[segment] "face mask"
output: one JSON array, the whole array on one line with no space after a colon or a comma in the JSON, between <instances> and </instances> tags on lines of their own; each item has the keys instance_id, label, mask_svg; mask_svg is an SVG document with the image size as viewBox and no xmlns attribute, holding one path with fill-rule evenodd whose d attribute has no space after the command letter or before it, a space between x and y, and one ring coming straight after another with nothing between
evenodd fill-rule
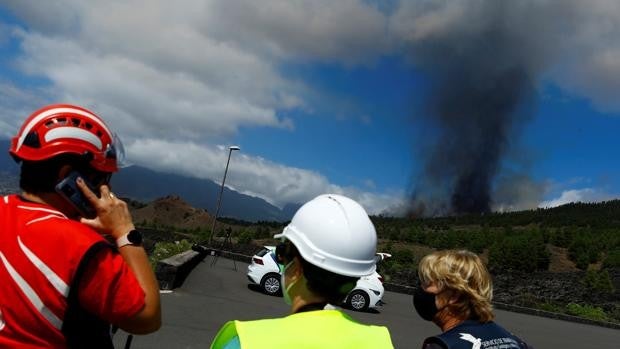
<instances>
[{"instance_id":1,"label":"face mask","mask_svg":"<svg viewBox=\"0 0 620 349\"><path fill-rule=\"evenodd\" d=\"M287 305L292 305L292 300L289 293L290 290L297 281L293 282L289 285L286 285L285 279L285 275L286 271L289 267L294 261L290 261L283 269L281 275L281 284L283 296L284 300Z\"/></svg>"},{"instance_id":2,"label":"face mask","mask_svg":"<svg viewBox=\"0 0 620 349\"><path fill-rule=\"evenodd\" d=\"M423 319L428 321L432 321L435 316L439 311L436 305L436 295L425 291L422 287L417 287L414 293L413 298L413 303L416 310L419 316Z\"/></svg>"}]
</instances>

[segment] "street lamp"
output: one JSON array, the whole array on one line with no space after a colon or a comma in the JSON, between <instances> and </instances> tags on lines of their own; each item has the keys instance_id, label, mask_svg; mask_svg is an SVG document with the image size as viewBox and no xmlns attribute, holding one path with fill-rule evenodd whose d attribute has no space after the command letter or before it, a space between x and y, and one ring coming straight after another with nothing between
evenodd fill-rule
<instances>
[{"instance_id":1,"label":"street lamp","mask_svg":"<svg viewBox=\"0 0 620 349\"><path fill-rule=\"evenodd\" d=\"M229 146L229 153L224 175L221 186L218 198L217 207L215 215L213 221L211 232L209 240L209 246L211 246L214 234L217 219L219 214L221 203L221 199L227 174L229 164L232 152L236 150L240 150L240 146Z\"/></svg>"}]
</instances>

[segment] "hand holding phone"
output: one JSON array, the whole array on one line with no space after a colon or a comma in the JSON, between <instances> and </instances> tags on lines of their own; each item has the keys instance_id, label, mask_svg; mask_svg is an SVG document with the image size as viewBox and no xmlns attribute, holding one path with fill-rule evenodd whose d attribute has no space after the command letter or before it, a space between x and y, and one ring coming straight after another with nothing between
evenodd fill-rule
<instances>
[{"instance_id":1,"label":"hand holding phone","mask_svg":"<svg viewBox=\"0 0 620 349\"><path fill-rule=\"evenodd\" d=\"M80 175L77 171L72 171L69 175L56 185L55 189L58 194L67 200L68 203L75 208L82 217L89 218L93 218L97 216L96 211L77 186L76 180L80 177L84 180L89 189L95 193L98 191Z\"/></svg>"},{"instance_id":2,"label":"hand holding phone","mask_svg":"<svg viewBox=\"0 0 620 349\"><path fill-rule=\"evenodd\" d=\"M81 191L85 201L89 203L95 209L95 216L91 218L85 216L80 219L80 222L89 226L104 235L108 235L115 240L124 235L135 228L126 202L118 198L112 193L107 185L101 185L98 191L93 190L86 182L82 176L74 182L77 186L77 189Z\"/></svg>"}]
</instances>

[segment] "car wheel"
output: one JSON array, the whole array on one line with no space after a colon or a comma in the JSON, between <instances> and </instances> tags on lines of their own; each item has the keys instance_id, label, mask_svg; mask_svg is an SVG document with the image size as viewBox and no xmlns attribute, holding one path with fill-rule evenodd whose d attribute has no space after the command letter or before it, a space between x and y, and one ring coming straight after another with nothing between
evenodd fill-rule
<instances>
[{"instance_id":1,"label":"car wheel","mask_svg":"<svg viewBox=\"0 0 620 349\"><path fill-rule=\"evenodd\" d=\"M280 293L280 275L276 273L271 273L264 276L261 281L261 286L264 292L270 295L276 295Z\"/></svg>"},{"instance_id":2,"label":"car wheel","mask_svg":"<svg viewBox=\"0 0 620 349\"><path fill-rule=\"evenodd\" d=\"M347 298L347 305L353 309L359 311L367 310L369 306L369 297L364 291L360 290L353 290Z\"/></svg>"}]
</instances>

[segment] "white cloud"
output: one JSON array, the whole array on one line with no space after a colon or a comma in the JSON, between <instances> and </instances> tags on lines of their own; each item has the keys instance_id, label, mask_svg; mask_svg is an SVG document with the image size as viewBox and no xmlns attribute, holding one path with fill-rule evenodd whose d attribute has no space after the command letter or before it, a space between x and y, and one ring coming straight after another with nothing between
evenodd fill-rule
<instances>
[{"instance_id":1,"label":"white cloud","mask_svg":"<svg viewBox=\"0 0 620 349\"><path fill-rule=\"evenodd\" d=\"M404 193L379 194L363 191L355 188L338 186L330 183L328 179L317 172L278 164L263 158L245 154L241 151L232 153L226 181L226 185L242 193L260 197L277 206L281 207L288 203L303 203L322 193L334 193L346 195L358 201L372 214L377 214L392 210L396 207L404 205ZM217 182L221 181L228 155L228 149L220 146L205 146L189 142L169 142L158 139L146 139L132 142L126 146L130 162L164 172L172 172L205 179L213 179Z\"/></svg>"},{"instance_id":2,"label":"white cloud","mask_svg":"<svg viewBox=\"0 0 620 349\"><path fill-rule=\"evenodd\" d=\"M326 61L351 65L370 62L385 54L397 54L401 48L413 49L414 55L421 54L419 45L455 35L470 38L484 37L487 31L500 23L508 29L530 67L574 93L588 97L600 108L618 111L620 107L616 93L620 87L620 3L615 0L596 0L585 2L578 0L499 2L492 0L476 1L400 1L387 14L371 1L353 0L332 1L244 0L187 0L181 4L163 0L98 1L61 0L56 1L15 0L4 3L27 23L28 30L21 33L23 68L30 73L50 79L58 98L118 112L114 123L130 126L126 132L131 134L153 132L171 139L179 137L198 139L205 134L209 137L235 132L241 127L260 126L294 128L291 120L283 117L287 110L305 107L309 92L303 84L283 76L279 69L281 63Z\"/></svg>"},{"instance_id":3,"label":"white cloud","mask_svg":"<svg viewBox=\"0 0 620 349\"><path fill-rule=\"evenodd\" d=\"M619 196L604 192L598 189L592 188L584 188L582 189L576 189L566 190L561 193L559 197L546 201L541 202L538 207L545 208L555 207L570 203L583 202L598 202L618 198Z\"/></svg>"},{"instance_id":4,"label":"white cloud","mask_svg":"<svg viewBox=\"0 0 620 349\"><path fill-rule=\"evenodd\" d=\"M242 0L238 1L211 1L203 23L203 30L213 36L224 41L231 41L242 47L250 47L258 52L278 57L341 62L352 64L373 60L379 55L387 51L389 46L386 29L387 19L378 9L363 1L353 0L343 0L337 1L325 0L303 1L275 0L263 1Z\"/></svg>"},{"instance_id":5,"label":"white cloud","mask_svg":"<svg viewBox=\"0 0 620 349\"><path fill-rule=\"evenodd\" d=\"M20 41L21 55L16 61L27 75L49 79L50 85L47 100L83 104L104 117L126 142L131 161L151 168L218 180L222 174L226 153L213 145L236 133L240 127L272 127L295 130L294 122L285 116L287 111L299 108L308 111L307 98L321 94L281 74L280 63L291 61L306 62L316 60L352 64L370 62L387 49L384 43L386 17L364 1L347 0L341 1L219 1L187 0L181 4L163 0L93 1L63 0L52 2L25 0L5 4L26 23L26 28L14 30L12 35ZM334 185L324 176L313 171L291 167L241 153L233 156L228 184L241 192L261 197L279 206L292 202L303 202L321 193L330 192L346 194L359 199L375 214L394 204L394 195L380 195ZM12 135L17 127L15 114L26 115L44 103L31 108L27 113L14 107L24 100L11 85L1 85L2 89L15 92L12 97L0 101L0 135Z\"/></svg>"},{"instance_id":6,"label":"white cloud","mask_svg":"<svg viewBox=\"0 0 620 349\"><path fill-rule=\"evenodd\" d=\"M513 37L538 68L549 67L549 77L568 89L593 99L597 104L617 107L615 93L620 83L620 68L617 57L620 50L620 3L615 0L569 0L502 2L487 0L473 2L465 0L443 1L400 1L387 14L370 1L354 0L329 1L245 0L186 0L181 4L163 0L95 1L63 0L42 2L34 0L11 0L4 4L25 21L29 29L23 36L26 59L30 60L30 67L57 83L67 97L119 106L118 98L105 89L102 97L98 96L100 79L114 68L117 77L123 77L124 85L113 79L109 81L126 100L158 102L152 109L161 110L162 98L188 106L197 106L210 111L226 111L219 118L246 113L248 119L231 118L227 130L235 130L240 124L279 125L278 108L300 107L304 100L297 82L289 81L278 72L278 64L284 61L312 62L316 60L352 64L372 61L384 54L394 53L400 48L456 34L472 37L481 37L500 20L513 33ZM206 108L221 96L228 97L221 103L232 102L247 107L234 112L222 105ZM134 105L123 105L130 116L141 117ZM78 73L81 80L90 82L90 88L82 92L85 82L70 81ZM137 91L135 85L143 86L154 83L147 91ZM170 79L172 84L167 88L161 84ZM171 89L179 92L168 96ZM94 67L103 69L98 75ZM214 130L223 125L215 123Z\"/></svg>"},{"instance_id":7,"label":"white cloud","mask_svg":"<svg viewBox=\"0 0 620 349\"><path fill-rule=\"evenodd\" d=\"M222 76L202 77L196 70L205 69L198 61L184 66L182 56L177 70L167 70L137 56L124 54L116 51L102 53L96 50L90 50L79 42L23 32L22 43L26 57L21 61L25 71L51 78L59 100L78 101L101 110L112 111L105 116L113 126L122 124L124 133L136 137L145 134L171 138L186 137L197 139L206 136L220 135L233 133L241 126L291 127L290 121L278 116L276 110L294 107L297 98L277 91L286 90L286 83L276 75L268 65L257 59L239 52L222 52L226 50L211 48L228 61L228 66L210 67L215 72L222 70L246 76L243 80L256 82L245 84L233 75L228 79ZM283 96L282 103L276 98L266 96L270 94ZM205 66L208 61L210 57L205 57Z\"/></svg>"},{"instance_id":8,"label":"white cloud","mask_svg":"<svg viewBox=\"0 0 620 349\"><path fill-rule=\"evenodd\" d=\"M609 112L620 112L620 103L616 93L620 88L620 24L620 3L616 0L559 0L541 1L537 0L505 1L485 0L479 1L453 0L449 1L401 1L398 9L390 18L390 32L395 44L410 52L412 60L416 62L424 61L428 51L435 50L438 43L448 42L452 54L461 55L473 46L485 48L481 43L492 43L495 37L492 33L502 32L502 44L508 43L503 52L486 52L478 55L478 59L492 58L489 62L490 67L505 67L519 61L535 79L549 80L573 94L589 98L598 109Z\"/></svg>"},{"instance_id":9,"label":"white cloud","mask_svg":"<svg viewBox=\"0 0 620 349\"><path fill-rule=\"evenodd\" d=\"M268 1L188 0L181 3L162 0L97 1L65 0L51 1L13 0L2 3L26 22L26 28L15 32L0 26L0 38L11 34L21 42L21 56L16 60L25 73L50 80L49 89L29 91L0 80L0 136L12 135L17 127L15 115L26 115L47 100L79 103L96 110L127 140L132 140L129 153L140 163L219 180L224 161L213 145L235 133L242 127L272 127L295 130L294 121L286 116L289 111L299 108L307 111L313 108L308 99L321 94L283 74L281 64L325 62L347 65L370 64L384 54L399 54L402 48L455 31L478 35L499 12L518 38L527 39L520 49L532 62L533 69L548 69L546 77L575 93L588 97L601 108L620 110L616 94L620 87L620 40L620 4L615 0L574 0L502 2L501 8L495 0L476 2L476 7L465 1L403 1L386 13L364 0ZM335 185L319 173L275 163L263 158L237 154L233 161L239 161L231 174L231 185L243 192L256 194L280 205L288 201L303 201L325 191L350 193L379 211L380 207L399 206L398 195L378 195ZM153 156L146 145L160 148L162 158ZM361 115L362 122L372 121L367 115ZM185 150L179 154L171 153L172 149ZM204 157L204 165L194 160Z\"/></svg>"}]
</instances>

